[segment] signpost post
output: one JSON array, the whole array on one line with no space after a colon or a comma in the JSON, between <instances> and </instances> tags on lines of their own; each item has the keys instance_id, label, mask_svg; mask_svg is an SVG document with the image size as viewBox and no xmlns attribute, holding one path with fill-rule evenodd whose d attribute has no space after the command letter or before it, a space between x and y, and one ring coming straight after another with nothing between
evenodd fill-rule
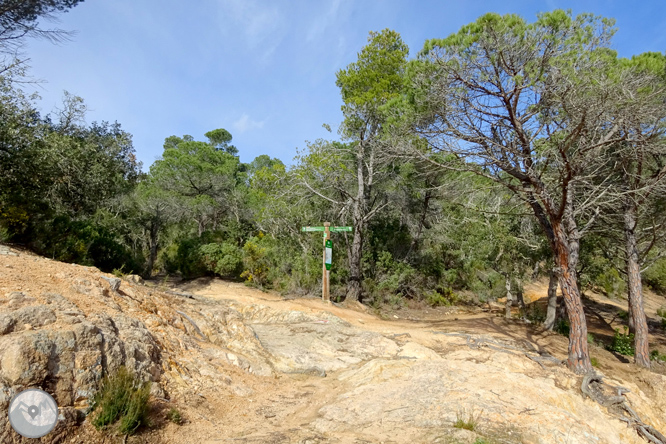
<instances>
[{"instance_id":1,"label":"signpost post","mask_svg":"<svg viewBox=\"0 0 666 444\"><path fill-rule=\"evenodd\" d=\"M332 242L330 239L330 222L324 222L324 245L323 268L322 274L323 278L322 287L322 299L327 302L331 301L330 300L330 290L329 286L330 280L330 271L332 259ZM330 248L327 247L330 242ZM328 264L326 263L328 258Z\"/></svg>"},{"instance_id":2,"label":"signpost post","mask_svg":"<svg viewBox=\"0 0 666 444\"><path fill-rule=\"evenodd\" d=\"M331 227L329 222L324 222L324 227L312 227L310 226L302 227L301 231L306 232L323 232L324 242L322 277L322 299L327 302L330 302L330 271L332 267L332 251L333 245L330 236L331 232L351 232L353 227Z\"/></svg>"}]
</instances>

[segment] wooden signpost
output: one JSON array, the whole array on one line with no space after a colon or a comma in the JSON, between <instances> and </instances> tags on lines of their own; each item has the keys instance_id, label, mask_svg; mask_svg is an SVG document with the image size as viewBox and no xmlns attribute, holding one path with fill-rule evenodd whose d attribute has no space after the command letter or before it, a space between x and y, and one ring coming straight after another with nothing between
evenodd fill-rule
<instances>
[{"instance_id":1,"label":"wooden signpost","mask_svg":"<svg viewBox=\"0 0 666 444\"><path fill-rule=\"evenodd\" d=\"M325 301L330 302L330 272L332 265L332 251L333 245L330 236L330 232L351 232L353 227L331 227L329 222L325 222L323 227L312 227L310 226L302 227L301 232L323 232L324 242L322 277L322 299Z\"/></svg>"}]
</instances>

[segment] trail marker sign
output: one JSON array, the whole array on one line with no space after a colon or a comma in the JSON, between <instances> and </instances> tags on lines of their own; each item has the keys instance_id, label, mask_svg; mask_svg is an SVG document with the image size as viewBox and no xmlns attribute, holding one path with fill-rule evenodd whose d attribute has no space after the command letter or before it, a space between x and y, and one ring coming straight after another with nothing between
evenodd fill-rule
<instances>
[{"instance_id":1,"label":"trail marker sign","mask_svg":"<svg viewBox=\"0 0 666 444\"><path fill-rule=\"evenodd\" d=\"M330 272L332 265L332 242L330 238L330 232L351 232L353 228L349 226L339 227L330 227L330 222L325 222L322 227L306 226L301 228L301 232L323 232L324 238L324 243L323 262L322 273L323 277L322 282L322 299L325 301L330 301L330 290L329 286L330 280Z\"/></svg>"},{"instance_id":2,"label":"trail marker sign","mask_svg":"<svg viewBox=\"0 0 666 444\"><path fill-rule=\"evenodd\" d=\"M325 231L325 227L317 227L305 226L307 227L302 227L301 231L306 232L323 232Z\"/></svg>"},{"instance_id":3,"label":"trail marker sign","mask_svg":"<svg viewBox=\"0 0 666 444\"><path fill-rule=\"evenodd\" d=\"M332 249L333 245L331 240L327 239L325 242L325 250L324 261L325 267L327 271L331 269L332 261Z\"/></svg>"},{"instance_id":4,"label":"trail marker sign","mask_svg":"<svg viewBox=\"0 0 666 444\"><path fill-rule=\"evenodd\" d=\"M331 227L330 230L332 232L351 232L353 227L347 226L343 227Z\"/></svg>"}]
</instances>

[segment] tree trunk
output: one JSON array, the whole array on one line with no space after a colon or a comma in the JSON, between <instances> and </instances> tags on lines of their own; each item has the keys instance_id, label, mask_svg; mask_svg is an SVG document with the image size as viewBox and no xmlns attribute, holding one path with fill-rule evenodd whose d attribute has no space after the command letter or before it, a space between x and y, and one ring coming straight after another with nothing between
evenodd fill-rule
<instances>
[{"instance_id":1,"label":"tree trunk","mask_svg":"<svg viewBox=\"0 0 666 444\"><path fill-rule=\"evenodd\" d=\"M523 319L525 318L526 314L526 308L522 284L523 283L519 282L517 284L517 292L516 290L517 301L521 311Z\"/></svg>"},{"instance_id":2,"label":"tree trunk","mask_svg":"<svg viewBox=\"0 0 666 444\"><path fill-rule=\"evenodd\" d=\"M592 370L589 354L587 339L587 330L586 319L579 289L577 283L577 278L575 268L575 264L578 245L570 245L560 225L553 225L555 261L557 267L559 284L562 291L564 303L566 307L570 325L568 356L568 368L579 375Z\"/></svg>"},{"instance_id":3,"label":"tree trunk","mask_svg":"<svg viewBox=\"0 0 666 444\"><path fill-rule=\"evenodd\" d=\"M511 284L510 279L508 275L506 275L505 278L506 296L505 311L505 315L506 319L510 319L511 317L511 309L513 302L513 298L511 292Z\"/></svg>"},{"instance_id":4,"label":"tree trunk","mask_svg":"<svg viewBox=\"0 0 666 444\"><path fill-rule=\"evenodd\" d=\"M153 221L150 225L149 232L149 256L147 265L145 273L145 278L150 279L152 275L153 268L156 260L158 248L158 239L159 227L157 223Z\"/></svg>"},{"instance_id":5,"label":"tree trunk","mask_svg":"<svg viewBox=\"0 0 666 444\"><path fill-rule=\"evenodd\" d=\"M362 264L363 234L364 227L363 227L362 222L356 221L354 228L353 237L350 254L350 276L348 282L346 300L359 301L361 294Z\"/></svg>"},{"instance_id":6,"label":"tree trunk","mask_svg":"<svg viewBox=\"0 0 666 444\"><path fill-rule=\"evenodd\" d=\"M628 301L630 320L634 330L635 337L634 341L635 351L634 359L636 364L642 367L649 368L650 364L647 320L644 311L642 293L642 282L641 278L637 245L635 232L636 222L636 206L628 195L625 205L624 222L624 227L626 246L626 252L628 287Z\"/></svg>"},{"instance_id":7,"label":"tree trunk","mask_svg":"<svg viewBox=\"0 0 666 444\"><path fill-rule=\"evenodd\" d=\"M425 193L423 204L423 210L419 222L417 232L410 245L408 252L406 253L405 258L409 258L410 254L414 251L418 244L420 240L422 233L426 220L427 215L429 210L430 201L432 197L432 192L429 188Z\"/></svg>"},{"instance_id":8,"label":"tree trunk","mask_svg":"<svg viewBox=\"0 0 666 444\"><path fill-rule=\"evenodd\" d=\"M558 280L557 273L553 270L550 275L548 290L548 304L547 309L546 318L544 322L544 328L549 331L553 330L556 321L557 315L557 294Z\"/></svg>"},{"instance_id":9,"label":"tree trunk","mask_svg":"<svg viewBox=\"0 0 666 444\"><path fill-rule=\"evenodd\" d=\"M351 248L350 261L350 275L348 283L346 299L353 301L359 301L361 297L362 265L362 255L365 217L367 209L367 201L370 188L366 186L365 163L365 142L362 138L358 145L356 156L357 178L357 194L354 200L353 213L353 220L354 224L353 231L354 234Z\"/></svg>"}]
</instances>

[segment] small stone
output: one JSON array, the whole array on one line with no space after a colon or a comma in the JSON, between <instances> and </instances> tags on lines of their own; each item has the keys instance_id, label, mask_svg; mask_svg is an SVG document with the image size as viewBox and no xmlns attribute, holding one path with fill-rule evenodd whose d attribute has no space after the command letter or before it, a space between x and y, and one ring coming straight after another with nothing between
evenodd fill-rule
<instances>
[{"instance_id":1,"label":"small stone","mask_svg":"<svg viewBox=\"0 0 666 444\"><path fill-rule=\"evenodd\" d=\"M125 280L134 284L144 284L144 281L142 277L137 275L128 275L124 277Z\"/></svg>"},{"instance_id":2,"label":"small stone","mask_svg":"<svg viewBox=\"0 0 666 444\"><path fill-rule=\"evenodd\" d=\"M108 278L104 276L100 276L109 283L111 289L115 292L119 289L121 282L122 281L118 278Z\"/></svg>"}]
</instances>

